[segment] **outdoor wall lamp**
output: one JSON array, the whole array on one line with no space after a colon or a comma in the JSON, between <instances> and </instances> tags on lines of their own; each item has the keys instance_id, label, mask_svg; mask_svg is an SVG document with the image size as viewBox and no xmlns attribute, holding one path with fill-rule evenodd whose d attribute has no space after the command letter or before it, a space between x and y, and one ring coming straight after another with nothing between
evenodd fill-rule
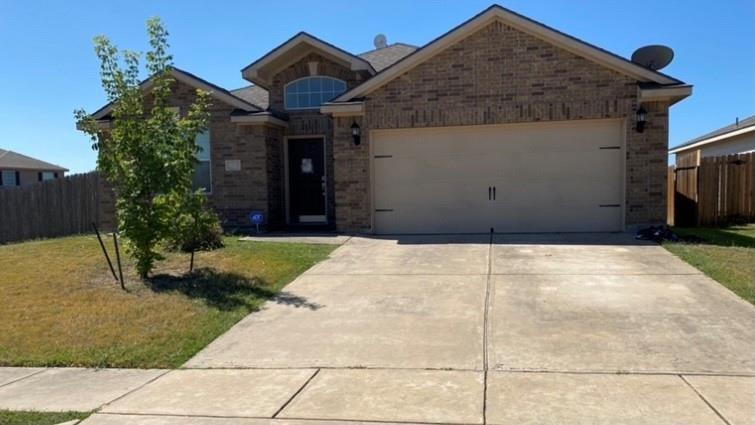
<instances>
[{"instance_id":1,"label":"outdoor wall lamp","mask_svg":"<svg viewBox=\"0 0 755 425\"><path fill-rule=\"evenodd\" d=\"M641 134L644 130L647 118L647 111L641 106L636 112L636 131Z\"/></svg>"},{"instance_id":2,"label":"outdoor wall lamp","mask_svg":"<svg viewBox=\"0 0 755 425\"><path fill-rule=\"evenodd\" d=\"M353 143L355 146L359 146L361 142L361 129L359 125L354 121L352 125L351 126L351 132L353 140Z\"/></svg>"}]
</instances>

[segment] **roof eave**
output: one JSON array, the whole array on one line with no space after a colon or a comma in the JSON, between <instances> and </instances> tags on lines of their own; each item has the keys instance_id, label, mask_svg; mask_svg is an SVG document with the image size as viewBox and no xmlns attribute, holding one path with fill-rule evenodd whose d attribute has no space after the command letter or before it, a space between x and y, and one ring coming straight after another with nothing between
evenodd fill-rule
<instances>
[{"instance_id":1,"label":"roof eave","mask_svg":"<svg viewBox=\"0 0 755 425\"><path fill-rule=\"evenodd\" d=\"M667 101L671 105L672 105L692 95L693 91L693 85L678 85L676 86L639 87L639 97L640 103L662 101Z\"/></svg>"},{"instance_id":2,"label":"roof eave","mask_svg":"<svg viewBox=\"0 0 755 425\"><path fill-rule=\"evenodd\" d=\"M230 122L241 125L269 125L284 128L288 128L288 122L283 119L276 117L272 112L257 112L259 113L236 115L231 115Z\"/></svg>"},{"instance_id":3,"label":"roof eave","mask_svg":"<svg viewBox=\"0 0 755 425\"><path fill-rule=\"evenodd\" d=\"M222 88L185 71L172 67L170 70L170 75L178 81L196 88L201 89L207 92L212 96L228 104L237 108L249 111L262 111L262 108L235 96L226 90ZM92 114L91 117L97 120L102 120L112 112L114 105L112 101ZM150 77L140 83L140 90L149 90L153 83L153 79L151 75Z\"/></svg>"},{"instance_id":4,"label":"roof eave","mask_svg":"<svg viewBox=\"0 0 755 425\"><path fill-rule=\"evenodd\" d=\"M336 117L363 116L365 113L365 106L363 101L352 101L348 102L328 102L323 104L320 109L320 113Z\"/></svg>"}]
</instances>

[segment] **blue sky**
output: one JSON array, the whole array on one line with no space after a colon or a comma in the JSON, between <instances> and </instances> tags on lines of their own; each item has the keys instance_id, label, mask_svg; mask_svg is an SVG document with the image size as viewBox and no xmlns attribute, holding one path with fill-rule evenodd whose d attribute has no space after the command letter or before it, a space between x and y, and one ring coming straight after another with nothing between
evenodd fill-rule
<instances>
[{"instance_id":1,"label":"blue sky","mask_svg":"<svg viewBox=\"0 0 755 425\"><path fill-rule=\"evenodd\" d=\"M95 168L95 158L86 136L75 130L72 111L79 106L93 112L105 102L99 82L98 65L92 49L92 36L106 34L120 47L146 51L145 19L159 15L168 27L176 65L230 90L245 85L239 70L302 29L356 54L371 49L374 35L384 32L390 41L422 45L489 6L490 0L406 1L391 0L365 1L329 0L325 2L297 1L202 2L198 1L20 1L0 0L0 146L65 166L73 172L84 172ZM671 108L671 146L754 113L753 0L723 0L716 2L694 0L634 1L590 0L551 1L512 0L499 2L505 7L626 57L638 47L649 44L669 44L676 52L675 60L664 72L695 85L693 96Z\"/></svg>"}]
</instances>

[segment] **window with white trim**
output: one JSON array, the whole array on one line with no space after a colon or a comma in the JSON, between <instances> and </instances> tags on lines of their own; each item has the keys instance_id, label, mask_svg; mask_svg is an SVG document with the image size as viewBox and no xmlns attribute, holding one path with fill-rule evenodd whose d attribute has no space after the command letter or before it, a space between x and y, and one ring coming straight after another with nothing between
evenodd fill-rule
<instances>
[{"instance_id":1,"label":"window with white trim","mask_svg":"<svg viewBox=\"0 0 755 425\"><path fill-rule=\"evenodd\" d=\"M210 131L206 130L196 136L195 141L199 149L196 155L197 162L195 166L195 171L193 179L193 190L203 189L204 193L211 193L212 184L211 177L211 142Z\"/></svg>"},{"instance_id":2,"label":"window with white trim","mask_svg":"<svg viewBox=\"0 0 755 425\"><path fill-rule=\"evenodd\" d=\"M57 173L49 171L43 171L45 172L41 172L40 180L43 181L51 180L57 178Z\"/></svg>"},{"instance_id":3,"label":"window with white trim","mask_svg":"<svg viewBox=\"0 0 755 425\"><path fill-rule=\"evenodd\" d=\"M344 93L347 87L345 82L336 78L320 76L312 76L303 78L290 82L285 86L284 97L285 109L308 109L319 108L323 103L327 102Z\"/></svg>"}]
</instances>

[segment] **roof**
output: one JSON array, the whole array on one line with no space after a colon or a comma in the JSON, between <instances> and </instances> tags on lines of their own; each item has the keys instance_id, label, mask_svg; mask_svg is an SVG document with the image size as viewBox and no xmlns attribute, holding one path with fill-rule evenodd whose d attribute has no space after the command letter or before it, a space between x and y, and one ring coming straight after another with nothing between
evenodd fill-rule
<instances>
[{"instance_id":1,"label":"roof","mask_svg":"<svg viewBox=\"0 0 755 425\"><path fill-rule=\"evenodd\" d=\"M262 57L242 69L242 76L247 80L263 87L268 87L271 83L271 77L276 71L292 62L300 59L305 54L314 48L329 58L346 66L353 71L366 71L372 75L377 73L370 63L366 60L305 32L300 32L291 38L272 50Z\"/></svg>"},{"instance_id":2,"label":"roof","mask_svg":"<svg viewBox=\"0 0 755 425\"><path fill-rule=\"evenodd\" d=\"M418 47L403 43L394 43L394 44L359 54L358 56L368 62L377 72L389 66L415 51ZM229 91L231 94L257 106L265 110L269 108L269 93L265 88L252 84L247 86Z\"/></svg>"},{"instance_id":3,"label":"roof","mask_svg":"<svg viewBox=\"0 0 755 425\"><path fill-rule=\"evenodd\" d=\"M708 133L688 141L671 149L669 153L676 153L706 144L725 140L731 137L748 132L755 131L755 114L739 121L720 128Z\"/></svg>"},{"instance_id":4,"label":"roof","mask_svg":"<svg viewBox=\"0 0 755 425\"><path fill-rule=\"evenodd\" d=\"M230 105L243 110L250 111L261 111L265 109L234 95L226 89L209 82L195 75L176 67L171 67L170 72L172 77L181 82L198 89L201 89L210 93L210 95ZM96 119L104 119L112 112L113 104L114 103L110 102L91 115ZM150 88L153 80L153 76L151 76L140 83L140 87L145 90Z\"/></svg>"},{"instance_id":5,"label":"roof","mask_svg":"<svg viewBox=\"0 0 755 425\"><path fill-rule=\"evenodd\" d=\"M337 102L350 100L364 96L422 63L486 25L497 20L585 58L634 78L641 82L649 82L665 85L675 85L684 84L683 82L660 72L644 67L618 55L559 31L498 5L493 5L480 13L425 45L392 65L385 68L375 76L337 98Z\"/></svg>"},{"instance_id":6,"label":"roof","mask_svg":"<svg viewBox=\"0 0 755 425\"><path fill-rule=\"evenodd\" d=\"M245 87L229 91L231 94L257 106L266 110L269 106L269 92L260 86L250 85Z\"/></svg>"},{"instance_id":7,"label":"roof","mask_svg":"<svg viewBox=\"0 0 755 425\"><path fill-rule=\"evenodd\" d=\"M24 155L8 150L0 149L0 168L6 169L23 170L33 170L56 171L68 171L68 169Z\"/></svg>"},{"instance_id":8,"label":"roof","mask_svg":"<svg viewBox=\"0 0 755 425\"><path fill-rule=\"evenodd\" d=\"M395 43L388 46L376 49L359 54L360 57L368 61L372 65L375 70L379 72L397 62L417 50L418 47L403 43Z\"/></svg>"}]
</instances>

